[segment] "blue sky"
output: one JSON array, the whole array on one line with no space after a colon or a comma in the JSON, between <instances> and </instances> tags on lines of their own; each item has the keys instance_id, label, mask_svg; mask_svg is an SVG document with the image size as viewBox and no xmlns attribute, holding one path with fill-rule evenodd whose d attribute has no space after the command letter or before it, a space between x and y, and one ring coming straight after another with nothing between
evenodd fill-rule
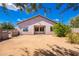
<instances>
[{"instance_id":1,"label":"blue sky","mask_svg":"<svg viewBox=\"0 0 79 59\"><path fill-rule=\"evenodd\" d=\"M20 12L22 11L16 10L11 9L11 6L8 6L8 9L7 14L8 14L7 16L5 12L4 14L2 7L0 5L0 23L5 22L10 22L15 25L16 25L18 21L26 20L27 19L33 17L31 16L35 16L39 14L43 16L45 16L44 13L45 12L41 9L36 12L32 13L29 13L29 14L24 11ZM68 24L71 18L77 16L79 14L79 10L74 12L75 11L72 11L71 9L67 11L68 12L63 13L62 17L63 15L63 22L64 24ZM60 10L52 9L52 11L48 13L47 13L46 17L52 20L57 21L61 20L62 19L58 13L60 12L58 11L60 11L66 6L64 5ZM43 4L44 7L47 7L54 8L55 4L51 3L53 4L48 4L50 3L46 4Z\"/></svg>"}]
</instances>

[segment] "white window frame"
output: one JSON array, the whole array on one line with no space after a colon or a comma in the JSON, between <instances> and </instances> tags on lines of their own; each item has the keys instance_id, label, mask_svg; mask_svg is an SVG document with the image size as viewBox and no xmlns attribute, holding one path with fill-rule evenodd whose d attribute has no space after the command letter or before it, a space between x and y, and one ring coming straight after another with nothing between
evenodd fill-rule
<instances>
[{"instance_id":1,"label":"white window frame","mask_svg":"<svg viewBox=\"0 0 79 59\"><path fill-rule=\"evenodd\" d=\"M23 27L23 32L28 32L28 30L29 32L28 27L24 28ZM27 29L27 30L26 31L26 29Z\"/></svg>"}]
</instances>

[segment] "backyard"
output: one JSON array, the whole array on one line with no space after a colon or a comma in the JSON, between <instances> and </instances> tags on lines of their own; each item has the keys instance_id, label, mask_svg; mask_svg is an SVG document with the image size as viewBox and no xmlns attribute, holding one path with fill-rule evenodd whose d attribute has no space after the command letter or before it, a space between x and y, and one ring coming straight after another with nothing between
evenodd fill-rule
<instances>
[{"instance_id":1,"label":"backyard","mask_svg":"<svg viewBox=\"0 0 79 59\"><path fill-rule=\"evenodd\" d=\"M29 55L27 56L31 55L29 56L36 55L34 56L39 55L48 55L46 56L51 55L69 55L65 52L65 54L63 54L64 52L65 51L70 50L69 51L71 50L72 51L75 53L71 54L74 55L75 54L76 56L75 51L77 53L78 53L79 56L78 50L79 52L79 45L75 44L72 44L67 41L69 40L65 40L68 38L64 37L66 38L60 37L56 37L52 35L22 35L20 36L14 37L11 39L0 42L0 56L22 56ZM53 51L62 51L59 53L55 52L58 54L54 54L56 53ZM58 48L60 50L54 50L56 49ZM53 49L54 47L55 49ZM63 50L64 48L65 50ZM69 53L71 52L67 52Z\"/></svg>"},{"instance_id":2,"label":"backyard","mask_svg":"<svg viewBox=\"0 0 79 59\"><path fill-rule=\"evenodd\" d=\"M13 11L7 8L8 5L6 3L2 3L2 8L1 7L2 11L0 10L2 12L4 12L5 13L0 13L1 20L0 23L0 56L79 56L79 14L78 16L79 12L79 8L78 10L79 4L69 4L71 3L65 4L59 4L61 3L55 4L46 4L42 3L43 4L37 3L38 4L34 3L35 4L31 3L27 4L28 3L12 3L11 7L14 6L18 9L15 11ZM68 12L69 8L71 10L73 10ZM55 7L55 10L52 8ZM30 14L33 13L34 13L34 15ZM77 13L74 11L78 11ZM67 12L67 14L64 13ZM15 14L15 18L14 16ZM47 5L47 8L46 6ZM66 7L63 7L64 6ZM12 15L9 15L10 14ZM7 17L4 17L5 16ZM6 18L8 19L5 19Z\"/></svg>"}]
</instances>

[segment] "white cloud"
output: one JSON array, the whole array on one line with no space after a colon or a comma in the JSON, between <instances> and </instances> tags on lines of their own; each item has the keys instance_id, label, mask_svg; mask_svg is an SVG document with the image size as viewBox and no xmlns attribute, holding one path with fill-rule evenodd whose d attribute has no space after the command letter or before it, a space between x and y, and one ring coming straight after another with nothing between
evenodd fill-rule
<instances>
[{"instance_id":1,"label":"white cloud","mask_svg":"<svg viewBox=\"0 0 79 59\"><path fill-rule=\"evenodd\" d=\"M8 9L16 11L20 8L18 8L14 5L11 3L10 2L7 6Z\"/></svg>"},{"instance_id":2,"label":"white cloud","mask_svg":"<svg viewBox=\"0 0 79 59\"><path fill-rule=\"evenodd\" d=\"M1 2L0 5L1 6L2 6Z\"/></svg>"},{"instance_id":3,"label":"white cloud","mask_svg":"<svg viewBox=\"0 0 79 59\"><path fill-rule=\"evenodd\" d=\"M7 8L8 9L16 11L19 9L17 8L12 5L8 5Z\"/></svg>"},{"instance_id":4,"label":"white cloud","mask_svg":"<svg viewBox=\"0 0 79 59\"><path fill-rule=\"evenodd\" d=\"M55 19L55 21L59 22L59 19Z\"/></svg>"},{"instance_id":5,"label":"white cloud","mask_svg":"<svg viewBox=\"0 0 79 59\"><path fill-rule=\"evenodd\" d=\"M8 3L8 5L14 5L12 3Z\"/></svg>"},{"instance_id":6,"label":"white cloud","mask_svg":"<svg viewBox=\"0 0 79 59\"><path fill-rule=\"evenodd\" d=\"M20 8L18 8L14 5L11 3L6 3L6 5L7 9L13 10L16 11ZM0 5L1 6L2 6L1 2Z\"/></svg>"},{"instance_id":7,"label":"white cloud","mask_svg":"<svg viewBox=\"0 0 79 59\"><path fill-rule=\"evenodd\" d=\"M23 21L21 19L17 19L17 21Z\"/></svg>"}]
</instances>

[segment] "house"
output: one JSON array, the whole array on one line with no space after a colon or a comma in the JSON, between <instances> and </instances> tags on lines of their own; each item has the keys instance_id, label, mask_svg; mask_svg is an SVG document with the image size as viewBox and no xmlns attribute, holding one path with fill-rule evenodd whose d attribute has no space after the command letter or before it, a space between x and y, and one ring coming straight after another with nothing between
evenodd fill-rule
<instances>
[{"instance_id":1,"label":"house","mask_svg":"<svg viewBox=\"0 0 79 59\"><path fill-rule=\"evenodd\" d=\"M71 28L72 32L75 33L79 33L79 28Z\"/></svg>"},{"instance_id":2,"label":"house","mask_svg":"<svg viewBox=\"0 0 79 59\"><path fill-rule=\"evenodd\" d=\"M21 34L52 34L53 33L52 26L57 23L43 16L39 15L36 16L31 18L17 23L18 27L19 25L20 30L19 30Z\"/></svg>"}]
</instances>

